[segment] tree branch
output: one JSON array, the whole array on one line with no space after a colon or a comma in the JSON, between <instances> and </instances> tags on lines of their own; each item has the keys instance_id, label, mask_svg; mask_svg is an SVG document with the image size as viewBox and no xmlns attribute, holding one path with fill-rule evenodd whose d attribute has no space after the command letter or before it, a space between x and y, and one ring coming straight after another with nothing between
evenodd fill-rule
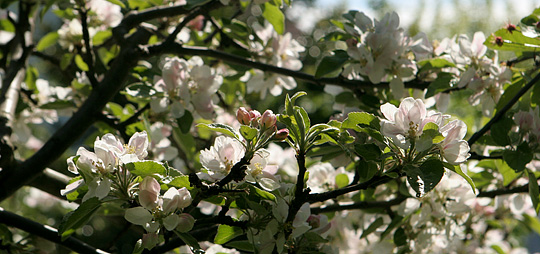
<instances>
[{"instance_id":1,"label":"tree branch","mask_svg":"<svg viewBox=\"0 0 540 254\"><path fill-rule=\"evenodd\" d=\"M59 244L79 253L98 253L102 254L107 252L97 249L73 237L69 237L64 240L58 234L58 230L47 225L43 225L37 222L7 211L0 207L0 222L8 226L17 228L25 231L31 234L38 236L55 243Z\"/></svg>"},{"instance_id":2,"label":"tree branch","mask_svg":"<svg viewBox=\"0 0 540 254\"><path fill-rule=\"evenodd\" d=\"M472 135L468 142L470 147L481 137L490 130L491 126L501 119L505 115L507 111L511 109L516 102L531 88L540 80L540 73L539 73L523 87L519 90L515 96L500 110L495 114L491 120L478 131Z\"/></svg>"},{"instance_id":3,"label":"tree branch","mask_svg":"<svg viewBox=\"0 0 540 254\"><path fill-rule=\"evenodd\" d=\"M135 66L140 56L139 44L147 41L150 34L142 28L137 30L128 40L128 44L122 47L121 51L102 81L98 88L93 90L91 94L77 112L46 142L42 148L31 157L16 167L7 169L5 167L0 173L0 201L5 199L22 186L31 182L44 168L55 160L93 124L96 120L95 115L102 110L106 103L112 99L122 87L127 78L132 67Z\"/></svg>"},{"instance_id":4,"label":"tree branch","mask_svg":"<svg viewBox=\"0 0 540 254\"><path fill-rule=\"evenodd\" d=\"M386 201L373 201L357 202L350 204L337 204L320 207L311 208L311 213L316 214L339 211L358 209L384 208L388 208L392 206L399 205L409 197L403 196L399 196L394 199Z\"/></svg>"},{"instance_id":5,"label":"tree branch","mask_svg":"<svg viewBox=\"0 0 540 254\"><path fill-rule=\"evenodd\" d=\"M499 189L490 191L478 192L480 193L476 196L479 197L484 197L493 198L500 195L512 194L517 193L521 193L528 192L529 185L527 184L525 184L525 185L508 189Z\"/></svg>"},{"instance_id":6,"label":"tree branch","mask_svg":"<svg viewBox=\"0 0 540 254\"><path fill-rule=\"evenodd\" d=\"M338 189L322 193L310 194L307 199L309 203L322 202L331 199L336 198L339 196L355 191L369 188L374 187L387 182L394 179L388 176L385 175L381 176L376 176L365 182L357 184L351 185Z\"/></svg>"},{"instance_id":7,"label":"tree branch","mask_svg":"<svg viewBox=\"0 0 540 254\"><path fill-rule=\"evenodd\" d=\"M193 55L204 56L219 59L225 62L244 66L291 77L322 86L326 84L330 84L339 86L353 90L360 88L389 88L389 82L382 82L378 84L374 84L368 81L354 80L350 80L340 76L332 78L316 78L315 76L301 72L275 66L247 59L221 51L201 47L187 46L177 43L172 44L160 44L148 47L146 57L167 53L182 55ZM426 89L430 83L421 81L416 80L404 83L406 88Z\"/></svg>"}]
</instances>

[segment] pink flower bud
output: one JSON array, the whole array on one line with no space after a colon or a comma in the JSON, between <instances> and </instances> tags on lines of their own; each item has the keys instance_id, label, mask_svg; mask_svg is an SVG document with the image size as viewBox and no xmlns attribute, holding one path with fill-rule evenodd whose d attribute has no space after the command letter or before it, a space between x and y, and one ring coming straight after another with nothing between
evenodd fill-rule
<instances>
[{"instance_id":1,"label":"pink flower bud","mask_svg":"<svg viewBox=\"0 0 540 254\"><path fill-rule=\"evenodd\" d=\"M237 111L236 116L237 120L242 124L245 125L249 125L251 121L251 117L250 112L247 111L244 107L240 107Z\"/></svg>"},{"instance_id":2,"label":"pink flower bud","mask_svg":"<svg viewBox=\"0 0 540 254\"><path fill-rule=\"evenodd\" d=\"M274 136L273 139L279 141L283 141L287 138L289 134L289 130L285 128L278 130Z\"/></svg>"},{"instance_id":3,"label":"pink flower bud","mask_svg":"<svg viewBox=\"0 0 540 254\"><path fill-rule=\"evenodd\" d=\"M184 213L178 215L179 217L179 222L177 227L176 228L178 231L183 232L187 232L191 230L193 228L195 221L194 216L193 218L190 214Z\"/></svg>"},{"instance_id":4,"label":"pink flower bud","mask_svg":"<svg viewBox=\"0 0 540 254\"><path fill-rule=\"evenodd\" d=\"M160 184L152 177L148 176L143 179L143 180L139 185L139 202L141 205L149 210L151 210L157 205L158 197L160 193Z\"/></svg>"},{"instance_id":5,"label":"pink flower bud","mask_svg":"<svg viewBox=\"0 0 540 254\"><path fill-rule=\"evenodd\" d=\"M266 110L261 117L259 123L260 121L260 128L263 130L267 129L275 125L277 121L277 118L275 114L270 110Z\"/></svg>"},{"instance_id":6,"label":"pink flower bud","mask_svg":"<svg viewBox=\"0 0 540 254\"><path fill-rule=\"evenodd\" d=\"M261 116L260 112L259 112L257 110L253 110L249 111L249 112L252 126L254 127L258 127L259 122L258 124L259 119Z\"/></svg>"}]
</instances>

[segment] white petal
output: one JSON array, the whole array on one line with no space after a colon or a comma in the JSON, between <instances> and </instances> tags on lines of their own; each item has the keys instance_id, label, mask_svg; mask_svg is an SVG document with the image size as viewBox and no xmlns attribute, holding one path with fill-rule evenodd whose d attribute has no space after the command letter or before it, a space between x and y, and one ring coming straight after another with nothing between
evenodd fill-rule
<instances>
[{"instance_id":1,"label":"white petal","mask_svg":"<svg viewBox=\"0 0 540 254\"><path fill-rule=\"evenodd\" d=\"M171 214L163 219L163 224L167 230L172 231L177 226L179 222L179 218L178 215L174 214Z\"/></svg>"}]
</instances>

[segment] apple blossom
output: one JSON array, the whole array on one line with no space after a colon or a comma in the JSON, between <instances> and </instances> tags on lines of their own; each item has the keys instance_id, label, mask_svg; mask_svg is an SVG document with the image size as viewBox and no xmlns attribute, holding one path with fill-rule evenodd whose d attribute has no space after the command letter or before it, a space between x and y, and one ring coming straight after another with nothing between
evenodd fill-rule
<instances>
[{"instance_id":1,"label":"apple blossom","mask_svg":"<svg viewBox=\"0 0 540 254\"><path fill-rule=\"evenodd\" d=\"M206 172L201 172L197 175L202 179L214 182L220 180L226 176L234 165L241 160L245 153L245 149L241 143L229 137L221 136L216 138L213 146L207 149L201 151L200 158L201 163L206 170Z\"/></svg>"}]
</instances>

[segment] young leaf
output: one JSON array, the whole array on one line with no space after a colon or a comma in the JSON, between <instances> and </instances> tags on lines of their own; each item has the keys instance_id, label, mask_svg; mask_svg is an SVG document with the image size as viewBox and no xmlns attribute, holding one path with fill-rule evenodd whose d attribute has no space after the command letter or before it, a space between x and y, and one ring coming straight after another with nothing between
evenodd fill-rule
<instances>
[{"instance_id":1,"label":"young leaf","mask_svg":"<svg viewBox=\"0 0 540 254\"><path fill-rule=\"evenodd\" d=\"M380 157L382 153L379 147L372 143L370 144L356 144L355 143L354 148L357 154L362 157L366 160L380 160Z\"/></svg>"},{"instance_id":2,"label":"young leaf","mask_svg":"<svg viewBox=\"0 0 540 254\"><path fill-rule=\"evenodd\" d=\"M275 195L267 191L262 190L252 185L249 186L250 190L250 194L252 194L266 200L270 200L275 201L276 199Z\"/></svg>"},{"instance_id":3,"label":"young leaf","mask_svg":"<svg viewBox=\"0 0 540 254\"><path fill-rule=\"evenodd\" d=\"M190 112L186 110L183 116L179 118L177 118L177 123L182 133L188 133L190 130L194 119L191 113L192 112Z\"/></svg>"},{"instance_id":4,"label":"young leaf","mask_svg":"<svg viewBox=\"0 0 540 254\"><path fill-rule=\"evenodd\" d=\"M528 170L526 170L529 180L529 194L534 207L537 214L539 213L540 209L540 190L536 177L534 173Z\"/></svg>"},{"instance_id":5,"label":"young leaf","mask_svg":"<svg viewBox=\"0 0 540 254\"><path fill-rule=\"evenodd\" d=\"M509 166L517 172L520 172L524 170L526 165L527 164L533 159L534 155L529 146L528 143L523 143L519 145L515 151L509 150L505 150L503 153L503 158Z\"/></svg>"},{"instance_id":6,"label":"young leaf","mask_svg":"<svg viewBox=\"0 0 540 254\"><path fill-rule=\"evenodd\" d=\"M418 198L424 195L434 188L440 181L444 173L444 169L443 165L441 161L436 159L430 159L425 161L421 166L417 167L410 165L405 165L405 172L407 176L407 179L412 188L416 191Z\"/></svg>"},{"instance_id":7,"label":"young leaf","mask_svg":"<svg viewBox=\"0 0 540 254\"><path fill-rule=\"evenodd\" d=\"M250 127L246 125L242 125L240 128L240 132L244 139L248 140L252 140L256 137L258 132L257 129Z\"/></svg>"},{"instance_id":8,"label":"young leaf","mask_svg":"<svg viewBox=\"0 0 540 254\"><path fill-rule=\"evenodd\" d=\"M75 62L78 68L83 71L88 71L89 69L88 65L82 58L78 53L75 57Z\"/></svg>"},{"instance_id":9,"label":"young leaf","mask_svg":"<svg viewBox=\"0 0 540 254\"><path fill-rule=\"evenodd\" d=\"M198 124L197 126L198 128L202 128L217 132L219 132L230 137L234 138L238 140L239 138L238 134L237 133L231 126L223 124L215 123L211 123L213 124Z\"/></svg>"},{"instance_id":10,"label":"young leaf","mask_svg":"<svg viewBox=\"0 0 540 254\"><path fill-rule=\"evenodd\" d=\"M360 238L363 238L367 236L373 232L378 228L384 224L383 218L381 217L379 217L373 222L369 225L367 229L365 229Z\"/></svg>"},{"instance_id":11,"label":"young leaf","mask_svg":"<svg viewBox=\"0 0 540 254\"><path fill-rule=\"evenodd\" d=\"M222 224L223 225L219 225L217 233L214 239L214 243L219 244L224 244L238 236L242 235L244 233L242 229L238 227L231 226Z\"/></svg>"},{"instance_id":12,"label":"young leaf","mask_svg":"<svg viewBox=\"0 0 540 254\"><path fill-rule=\"evenodd\" d=\"M183 242L192 247L195 249L200 250L201 248L196 238L194 238L191 234L187 233L178 232L177 230L174 230L174 232Z\"/></svg>"},{"instance_id":13,"label":"young leaf","mask_svg":"<svg viewBox=\"0 0 540 254\"><path fill-rule=\"evenodd\" d=\"M353 113L349 113L347 118L343 121L342 126L343 129L352 129L359 130L357 126L371 128L376 130L380 130L380 119L375 116L371 114L363 112L351 112Z\"/></svg>"},{"instance_id":14,"label":"young leaf","mask_svg":"<svg viewBox=\"0 0 540 254\"><path fill-rule=\"evenodd\" d=\"M443 163L445 167L461 176L468 182L472 189L475 194L476 194L476 187L474 182L466 173L462 171L460 165L453 165L449 163Z\"/></svg>"},{"instance_id":15,"label":"young leaf","mask_svg":"<svg viewBox=\"0 0 540 254\"><path fill-rule=\"evenodd\" d=\"M268 20L271 25L272 23L272 25L278 34L283 34L285 29L284 30L285 22L285 17L283 13L280 9L279 6L275 5L271 2L266 2L264 5L263 17L267 20Z\"/></svg>"},{"instance_id":16,"label":"young leaf","mask_svg":"<svg viewBox=\"0 0 540 254\"><path fill-rule=\"evenodd\" d=\"M342 173L343 174L340 174L336 175L335 180L335 182L337 186L337 188L342 188L348 185L349 183L349 179L347 175Z\"/></svg>"},{"instance_id":17,"label":"young leaf","mask_svg":"<svg viewBox=\"0 0 540 254\"><path fill-rule=\"evenodd\" d=\"M74 232L74 230L84 225L98 209L101 205L101 201L96 197L94 197L89 199L84 202L75 210L66 214L62 220L58 229L58 234L64 239Z\"/></svg>"},{"instance_id":18,"label":"young leaf","mask_svg":"<svg viewBox=\"0 0 540 254\"><path fill-rule=\"evenodd\" d=\"M37 52L38 51L42 51L54 45L58 40L59 36L57 32L55 31L53 32L51 32L41 38L36 47Z\"/></svg>"},{"instance_id":19,"label":"young leaf","mask_svg":"<svg viewBox=\"0 0 540 254\"><path fill-rule=\"evenodd\" d=\"M138 162L133 162L125 164L126 168L133 174L140 176L144 178L146 176L159 175L164 176L166 175L166 171L165 167L161 163L154 161L136 161Z\"/></svg>"},{"instance_id":20,"label":"young leaf","mask_svg":"<svg viewBox=\"0 0 540 254\"><path fill-rule=\"evenodd\" d=\"M315 75L316 78L320 78L328 74L341 70L342 67L349 58L349 56L347 52L343 50L336 50L335 52L334 50L334 55L327 56L322 59L317 68Z\"/></svg>"}]
</instances>

